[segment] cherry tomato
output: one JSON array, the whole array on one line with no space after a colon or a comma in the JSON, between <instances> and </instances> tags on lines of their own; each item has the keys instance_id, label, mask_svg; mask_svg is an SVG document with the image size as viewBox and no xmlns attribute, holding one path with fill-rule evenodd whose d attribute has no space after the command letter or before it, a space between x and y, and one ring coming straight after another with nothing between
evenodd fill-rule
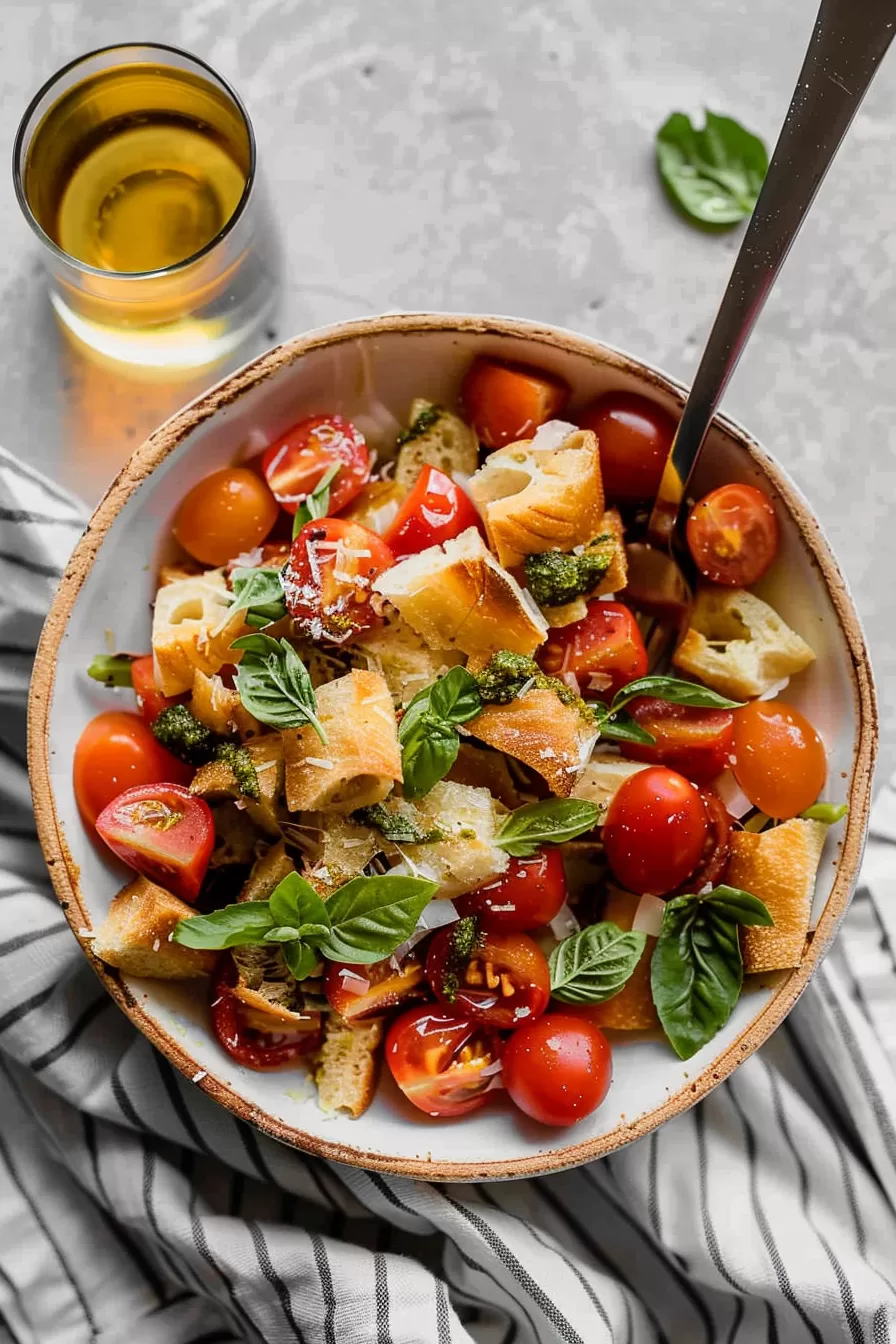
<instances>
[{"instance_id":1,"label":"cherry tomato","mask_svg":"<svg viewBox=\"0 0 896 1344\"><path fill-rule=\"evenodd\" d=\"M478 930L469 950L459 951L459 935L465 930L456 924L440 930L431 941L426 962L426 976L437 998L444 1003L453 1005L458 1013L502 1030L509 1030L540 1015L546 1007L550 996L550 975L547 961L535 941L523 933L512 933L487 929Z\"/></svg>"},{"instance_id":2,"label":"cherry tomato","mask_svg":"<svg viewBox=\"0 0 896 1344\"><path fill-rule=\"evenodd\" d=\"M653 500L657 495L665 463L670 451L676 428L675 420L653 402L635 394L619 392L605 395L590 405L579 418L580 427L594 431L598 438L601 470L605 493L609 499L630 502Z\"/></svg>"},{"instance_id":3,"label":"cherry tomato","mask_svg":"<svg viewBox=\"0 0 896 1344\"><path fill-rule=\"evenodd\" d=\"M766 493L750 485L731 483L712 491L694 506L686 525L687 543L699 572L712 582L738 587L746 587L756 582L768 569L775 557L779 542L779 528L774 508Z\"/></svg>"},{"instance_id":4,"label":"cherry tomato","mask_svg":"<svg viewBox=\"0 0 896 1344\"><path fill-rule=\"evenodd\" d=\"M640 725L657 740L652 747L625 742L623 749L626 756L637 761L668 766L697 783L707 783L728 766L733 734L733 716L730 711L706 709L684 706L653 698L639 698L626 707Z\"/></svg>"},{"instance_id":5,"label":"cherry tomato","mask_svg":"<svg viewBox=\"0 0 896 1344\"><path fill-rule=\"evenodd\" d=\"M194 772L160 746L142 717L136 714L122 711L106 711L93 719L83 730L76 746L73 764L73 785L78 806L85 821L92 825L104 808L124 791L137 786L169 782L188 784Z\"/></svg>"},{"instance_id":6,"label":"cherry tomato","mask_svg":"<svg viewBox=\"0 0 896 1344\"><path fill-rule=\"evenodd\" d=\"M679 887L695 869L703 854L708 832L706 809L697 788L681 775L660 765L641 771L625 780L610 803L603 829L603 840L606 858L614 875L622 886L635 893L661 895Z\"/></svg>"},{"instance_id":7,"label":"cherry tomato","mask_svg":"<svg viewBox=\"0 0 896 1344\"><path fill-rule=\"evenodd\" d=\"M250 469L237 467L218 470L196 484L182 500L174 519L172 530L177 541L194 558L207 565L223 567L232 557L261 545L277 521L278 506L270 491Z\"/></svg>"},{"instance_id":8,"label":"cherry tomato","mask_svg":"<svg viewBox=\"0 0 896 1344\"><path fill-rule=\"evenodd\" d=\"M731 818L721 798L711 790L704 789L699 792L705 806L708 829L703 854L697 866L685 883L688 892L697 892L707 885L715 886L721 878L727 865L730 847Z\"/></svg>"},{"instance_id":9,"label":"cherry tomato","mask_svg":"<svg viewBox=\"0 0 896 1344\"><path fill-rule=\"evenodd\" d=\"M480 357L475 360L465 377L462 389L462 401L473 428L481 442L488 448L495 449L518 440L532 437L538 426L558 416L568 401L570 388L562 379L528 367Z\"/></svg>"},{"instance_id":10,"label":"cherry tomato","mask_svg":"<svg viewBox=\"0 0 896 1344\"><path fill-rule=\"evenodd\" d=\"M163 710L176 704L185 703L189 697L187 693L174 697L166 697L158 688L155 681L153 667L154 661L152 655L146 655L134 660L131 666L131 678L137 701L138 707L147 723L152 724Z\"/></svg>"},{"instance_id":11,"label":"cherry tomato","mask_svg":"<svg viewBox=\"0 0 896 1344\"><path fill-rule=\"evenodd\" d=\"M286 605L295 622L314 639L324 638L341 644L381 621L370 602L373 580L394 563L391 551L376 534L359 524L343 519L328 518L305 523L293 542L289 560L281 575Z\"/></svg>"},{"instance_id":12,"label":"cherry tomato","mask_svg":"<svg viewBox=\"0 0 896 1344\"><path fill-rule=\"evenodd\" d=\"M198 896L215 842L214 820L208 804L179 785L165 783L144 785L126 790L105 807L96 820L96 831L115 854L136 871L191 904Z\"/></svg>"},{"instance_id":13,"label":"cherry tomato","mask_svg":"<svg viewBox=\"0 0 896 1344\"><path fill-rule=\"evenodd\" d=\"M321 1043L320 1014L309 1014L308 1025L297 1024L295 1028L287 1027L274 1020L270 1031L260 1025L261 1014L252 1012L234 996L233 989L237 980L237 972L231 957L227 955L220 960L211 984L211 1014L213 1029L220 1044L241 1065L259 1071L279 1068L293 1063Z\"/></svg>"},{"instance_id":14,"label":"cherry tomato","mask_svg":"<svg viewBox=\"0 0 896 1344\"><path fill-rule=\"evenodd\" d=\"M278 503L290 514L295 514L299 506L315 489L328 468L337 465L339 469L330 486L329 513L337 513L360 492L370 476L370 456L364 437L351 422L339 415L326 416L320 415L303 420L267 449L261 462L266 480Z\"/></svg>"},{"instance_id":15,"label":"cherry tomato","mask_svg":"<svg viewBox=\"0 0 896 1344\"><path fill-rule=\"evenodd\" d=\"M429 547L446 542L471 527L482 528L479 515L466 493L443 472L430 465L425 465L412 491L401 505L395 519L382 537L396 559L419 552Z\"/></svg>"},{"instance_id":16,"label":"cherry tomato","mask_svg":"<svg viewBox=\"0 0 896 1344\"><path fill-rule=\"evenodd\" d=\"M516 1031L504 1045L502 1076L505 1088L515 1104L530 1117L546 1125L569 1126L594 1111L606 1097L612 1078L611 1048L602 1031L587 1020L561 1012L550 1013Z\"/></svg>"},{"instance_id":17,"label":"cherry tomato","mask_svg":"<svg viewBox=\"0 0 896 1344\"><path fill-rule=\"evenodd\" d=\"M507 870L499 877L468 894L455 899L455 907L461 916L476 915L482 927L507 932L526 931L548 924L558 913L567 897L567 885L560 848L546 846L529 859L511 858Z\"/></svg>"},{"instance_id":18,"label":"cherry tomato","mask_svg":"<svg viewBox=\"0 0 896 1344\"><path fill-rule=\"evenodd\" d=\"M396 970L389 959L364 965L327 961L324 976L324 992L333 1009L345 1019L351 1021L380 1013L410 999L421 997L425 991L423 962L418 954L412 950L400 963L400 969Z\"/></svg>"},{"instance_id":19,"label":"cherry tomato","mask_svg":"<svg viewBox=\"0 0 896 1344\"><path fill-rule=\"evenodd\" d=\"M799 711L780 701L765 702L756 700L734 713L733 758L732 768L738 783L750 802L773 818L780 820L795 817L816 801L825 783L827 768L825 748L816 730Z\"/></svg>"},{"instance_id":20,"label":"cherry tomato","mask_svg":"<svg viewBox=\"0 0 896 1344\"><path fill-rule=\"evenodd\" d=\"M587 604L587 615L581 620L566 626L550 630L547 640L536 656L539 664L546 674L556 677L568 672L576 673L582 695L586 698L610 698L626 684L646 674L648 667L647 652L635 617L628 607L620 603L595 599Z\"/></svg>"},{"instance_id":21,"label":"cherry tomato","mask_svg":"<svg viewBox=\"0 0 896 1344\"><path fill-rule=\"evenodd\" d=\"M398 1087L416 1107L430 1115L445 1117L459 1116L478 1109L486 1103L492 1072L490 1068L500 1056L500 1039L489 1028L471 1018L435 1005L421 1005L406 1012L391 1024L385 1043L385 1058Z\"/></svg>"}]
</instances>

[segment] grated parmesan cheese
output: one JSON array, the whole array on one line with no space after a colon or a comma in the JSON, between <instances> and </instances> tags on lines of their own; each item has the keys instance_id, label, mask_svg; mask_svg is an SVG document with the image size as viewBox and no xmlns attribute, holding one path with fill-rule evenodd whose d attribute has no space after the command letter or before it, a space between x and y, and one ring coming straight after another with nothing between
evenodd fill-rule
<instances>
[{"instance_id":1,"label":"grated parmesan cheese","mask_svg":"<svg viewBox=\"0 0 896 1344\"><path fill-rule=\"evenodd\" d=\"M305 759L305 764L324 769L334 769L334 762L330 759L307 756Z\"/></svg>"}]
</instances>

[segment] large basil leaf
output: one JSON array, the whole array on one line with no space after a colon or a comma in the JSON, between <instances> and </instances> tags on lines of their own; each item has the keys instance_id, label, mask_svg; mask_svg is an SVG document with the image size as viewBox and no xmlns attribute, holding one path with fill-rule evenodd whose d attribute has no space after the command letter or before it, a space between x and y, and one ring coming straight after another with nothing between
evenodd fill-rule
<instances>
[{"instance_id":1,"label":"large basil leaf","mask_svg":"<svg viewBox=\"0 0 896 1344\"><path fill-rule=\"evenodd\" d=\"M230 576L234 599L228 613L244 611L247 624L269 624L284 618L286 611L279 571L270 567L235 568Z\"/></svg>"},{"instance_id":2,"label":"large basil leaf","mask_svg":"<svg viewBox=\"0 0 896 1344\"><path fill-rule=\"evenodd\" d=\"M616 694L611 705L611 714L638 697L653 697L684 706L719 709L734 709L742 707L742 702L731 700L704 686L683 679L660 675L647 675L629 683Z\"/></svg>"},{"instance_id":3,"label":"large basil leaf","mask_svg":"<svg viewBox=\"0 0 896 1344\"><path fill-rule=\"evenodd\" d=\"M266 940L265 936L277 923L272 917L268 901L253 901L233 904L208 915L200 915L181 920L175 925L172 936L173 940L185 946L202 950L224 949L244 945L262 945Z\"/></svg>"},{"instance_id":4,"label":"large basil leaf","mask_svg":"<svg viewBox=\"0 0 896 1344\"><path fill-rule=\"evenodd\" d=\"M352 963L371 963L387 957L410 936L423 910L437 890L437 883L413 877L386 875L353 879L337 890L327 901L327 912L331 926L330 931L318 944L320 953L332 960L343 960Z\"/></svg>"},{"instance_id":5,"label":"large basil leaf","mask_svg":"<svg viewBox=\"0 0 896 1344\"><path fill-rule=\"evenodd\" d=\"M432 713L447 723L462 724L476 716L482 709L482 701L476 680L464 667L457 666L452 668L429 688L429 705Z\"/></svg>"},{"instance_id":6,"label":"large basil leaf","mask_svg":"<svg viewBox=\"0 0 896 1344\"><path fill-rule=\"evenodd\" d=\"M244 651L234 681L244 708L266 725L282 730L302 727L309 723L322 742L326 743L326 734L316 715L316 698L308 672L292 645L285 639L276 640L262 634L239 637L230 647Z\"/></svg>"},{"instance_id":7,"label":"large basil leaf","mask_svg":"<svg viewBox=\"0 0 896 1344\"><path fill-rule=\"evenodd\" d=\"M505 822L495 841L496 845L514 857L531 857L542 845L564 843L594 828L603 810L595 803L576 799L549 799L517 808Z\"/></svg>"},{"instance_id":8,"label":"large basil leaf","mask_svg":"<svg viewBox=\"0 0 896 1344\"><path fill-rule=\"evenodd\" d=\"M646 936L643 932L623 931L611 922L602 922L585 928L561 942L550 955L551 992L554 998L568 1003L600 1003L618 993L631 976L645 948Z\"/></svg>"},{"instance_id":9,"label":"large basil leaf","mask_svg":"<svg viewBox=\"0 0 896 1344\"><path fill-rule=\"evenodd\" d=\"M706 226L729 226L749 217L755 207L768 167L768 155L764 143L733 119L706 111L704 128L698 130L685 113L674 112L659 130L656 139L657 166L663 183L673 202L690 218Z\"/></svg>"},{"instance_id":10,"label":"large basil leaf","mask_svg":"<svg viewBox=\"0 0 896 1344\"><path fill-rule=\"evenodd\" d=\"M320 926L324 932L331 925L326 905L311 885L297 873L289 873L278 885L271 894L268 901L271 915L277 925L299 927L307 925Z\"/></svg>"}]
</instances>

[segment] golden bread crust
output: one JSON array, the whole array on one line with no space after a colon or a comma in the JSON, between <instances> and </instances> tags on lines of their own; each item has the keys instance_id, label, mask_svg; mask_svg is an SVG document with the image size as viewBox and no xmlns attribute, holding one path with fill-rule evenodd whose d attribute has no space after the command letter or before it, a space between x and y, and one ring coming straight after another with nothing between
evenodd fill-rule
<instances>
[{"instance_id":1,"label":"golden bread crust","mask_svg":"<svg viewBox=\"0 0 896 1344\"><path fill-rule=\"evenodd\" d=\"M218 954L189 948L168 939L177 922L197 913L192 907L143 876L137 876L114 897L104 920L92 942L92 952L104 962L132 975L160 979L189 979L212 974Z\"/></svg>"},{"instance_id":2,"label":"golden bread crust","mask_svg":"<svg viewBox=\"0 0 896 1344\"><path fill-rule=\"evenodd\" d=\"M784 678L794 675L810 664L816 656L809 645L783 621L770 605L746 590L703 587L698 592L688 628L673 657L673 664L727 697L738 699L757 698Z\"/></svg>"},{"instance_id":3,"label":"golden bread crust","mask_svg":"<svg viewBox=\"0 0 896 1344\"><path fill-rule=\"evenodd\" d=\"M356 1119L369 1107L375 1092L379 1066L379 1048L384 1032L383 1020L378 1018L356 1023L347 1023L335 1013L329 1013L325 1021L324 1036L315 1073L319 1105L326 1112L345 1110Z\"/></svg>"},{"instance_id":4,"label":"golden bread crust","mask_svg":"<svg viewBox=\"0 0 896 1344\"><path fill-rule=\"evenodd\" d=\"M749 892L765 903L774 921L774 927L745 927L740 934L745 974L798 967L804 952L811 914L817 872L827 831L824 822L795 818L757 834L745 831L734 831L731 836L731 852L725 881L729 884Z\"/></svg>"},{"instance_id":5,"label":"golden bread crust","mask_svg":"<svg viewBox=\"0 0 896 1344\"><path fill-rule=\"evenodd\" d=\"M582 767L597 737L597 729L588 724L576 707L563 704L553 690L534 689L505 705L491 704L466 725L472 734L489 745L519 760L542 775L555 795L561 797L570 797Z\"/></svg>"}]
</instances>

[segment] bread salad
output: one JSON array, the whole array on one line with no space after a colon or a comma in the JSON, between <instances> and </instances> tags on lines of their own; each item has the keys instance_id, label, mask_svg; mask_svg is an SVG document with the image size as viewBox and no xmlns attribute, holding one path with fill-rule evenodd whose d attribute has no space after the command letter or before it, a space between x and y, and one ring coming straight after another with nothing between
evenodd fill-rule
<instances>
[{"instance_id":1,"label":"bread salad","mask_svg":"<svg viewBox=\"0 0 896 1344\"><path fill-rule=\"evenodd\" d=\"M138 710L112 708L85 728L74 756L74 784L83 820L133 873L87 945L98 959L133 976L205 980L210 1028L226 1053L247 1069L311 1068L322 1107L359 1116L372 1101L381 1057L406 1098L428 1116L461 1117L505 1093L525 1114L548 1125L570 1125L601 1105L611 1081L609 1032L661 1031L685 1061L727 1022L747 976L798 967L809 935L814 881L827 829L846 809L822 802L826 754L816 729L780 695L814 652L751 587L775 562L779 530L773 501L753 484L726 484L691 506L686 537L699 580L676 647L650 655L650 617L626 604L627 543L639 537L671 443L675 422L648 399L612 393L568 417L572 391L554 375L481 357L468 369L457 409L415 400L405 430L375 453L336 406L294 425L260 455L202 478L179 503L154 603L150 654L98 654L88 674L111 687L132 687Z\"/></svg>"}]
</instances>

